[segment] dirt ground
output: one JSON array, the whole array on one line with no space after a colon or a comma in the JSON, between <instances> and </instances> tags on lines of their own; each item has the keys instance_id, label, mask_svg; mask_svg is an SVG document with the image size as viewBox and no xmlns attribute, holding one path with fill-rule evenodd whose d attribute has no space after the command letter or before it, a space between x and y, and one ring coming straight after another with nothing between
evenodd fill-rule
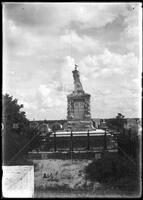
<instances>
[{"instance_id":1,"label":"dirt ground","mask_svg":"<svg viewBox=\"0 0 143 200\"><path fill-rule=\"evenodd\" d=\"M56 197L125 197L126 195L121 193L121 191L112 187L104 186L102 185L98 182L94 182L94 183L86 179L85 168L91 161L92 160L62 160L58 159L54 160L52 159L48 159L50 160L35 160L33 161L35 168L35 181L34 179L35 187L35 196L36 198L47 197L55 198Z\"/></svg>"}]
</instances>

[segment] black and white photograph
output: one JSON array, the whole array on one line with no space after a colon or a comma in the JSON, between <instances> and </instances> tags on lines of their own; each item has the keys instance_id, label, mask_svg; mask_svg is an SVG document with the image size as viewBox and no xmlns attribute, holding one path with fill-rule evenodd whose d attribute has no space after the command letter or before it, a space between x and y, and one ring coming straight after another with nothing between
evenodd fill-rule
<instances>
[{"instance_id":1,"label":"black and white photograph","mask_svg":"<svg viewBox=\"0 0 143 200\"><path fill-rule=\"evenodd\" d=\"M2 147L2 198L9 198L125 198L141 198L142 188L142 121L141 115L142 101L142 2L90 2L85 2L2 2L2 118L1 125Z\"/></svg>"}]
</instances>

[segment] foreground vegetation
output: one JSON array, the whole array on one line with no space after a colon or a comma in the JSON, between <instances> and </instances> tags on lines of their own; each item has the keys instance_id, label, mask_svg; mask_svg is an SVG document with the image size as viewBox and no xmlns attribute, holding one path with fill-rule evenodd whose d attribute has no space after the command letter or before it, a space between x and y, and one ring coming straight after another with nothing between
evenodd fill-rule
<instances>
[{"instance_id":1,"label":"foreground vegetation","mask_svg":"<svg viewBox=\"0 0 143 200\"><path fill-rule=\"evenodd\" d=\"M24 106L22 104L18 104L18 100L14 98L8 94L6 94L2 96L2 102L3 106L2 119L3 128L2 133L2 147L3 165L9 165L22 164L26 164L26 160L24 158L28 151L38 145L38 138L36 138L29 144L31 145L27 145L28 143L33 137L37 130L33 128L30 127L30 123L26 116L25 112L21 110Z\"/></svg>"},{"instance_id":2,"label":"foreground vegetation","mask_svg":"<svg viewBox=\"0 0 143 200\"><path fill-rule=\"evenodd\" d=\"M137 178L135 169L133 169L131 165L124 160L124 158L119 159L117 155L106 155L106 161L102 159L105 155L100 159L95 161L84 159L86 160L65 160L59 159L37 160L33 160L34 167L35 193L35 198L48 197L128 197L126 196L134 197L139 196L139 183ZM114 162L118 163L116 167ZM112 165L111 160L114 161ZM115 157L117 156L117 160Z\"/></svg>"},{"instance_id":3,"label":"foreground vegetation","mask_svg":"<svg viewBox=\"0 0 143 200\"><path fill-rule=\"evenodd\" d=\"M94 182L94 181L98 181L101 183L105 185L108 185L115 188L120 190L124 193L125 192L129 195L131 194L129 193L139 194L140 188L140 181L139 176L140 176L138 164L134 163L130 160L118 154L104 153L101 158L102 159L95 160L86 167L86 173L87 179L88 179Z\"/></svg>"}]
</instances>

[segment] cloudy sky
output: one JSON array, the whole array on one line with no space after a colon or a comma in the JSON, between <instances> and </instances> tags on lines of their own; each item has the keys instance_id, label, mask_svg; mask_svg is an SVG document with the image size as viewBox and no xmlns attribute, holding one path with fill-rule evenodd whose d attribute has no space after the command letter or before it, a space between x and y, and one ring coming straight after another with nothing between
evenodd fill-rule
<instances>
[{"instance_id":1,"label":"cloudy sky","mask_svg":"<svg viewBox=\"0 0 143 200\"><path fill-rule=\"evenodd\" d=\"M115 117L119 111L127 117L140 117L141 67L141 37L141 4L131 3L106 3L30 3L3 3L3 94L8 93L19 100L18 102L24 104L24 109L28 119L66 119L67 113L67 96L73 89L73 83L72 72L75 63L78 64L83 87L86 92L91 94L91 113L92 117L102 118Z\"/></svg>"}]
</instances>

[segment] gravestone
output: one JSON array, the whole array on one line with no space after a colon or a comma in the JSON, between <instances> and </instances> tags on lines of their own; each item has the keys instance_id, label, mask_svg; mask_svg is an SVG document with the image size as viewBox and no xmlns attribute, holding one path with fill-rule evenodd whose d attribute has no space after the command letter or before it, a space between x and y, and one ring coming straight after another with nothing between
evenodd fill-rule
<instances>
[{"instance_id":1,"label":"gravestone","mask_svg":"<svg viewBox=\"0 0 143 200\"><path fill-rule=\"evenodd\" d=\"M67 121L68 119L67 125L68 129L72 129L73 131L92 130L92 126L90 108L90 94L84 92L80 79L79 71L77 69L77 65L75 65L75 69L72 71L73 75L74 83L74 90L71 94L67 95Z\"/></svg>"}]
</instances>

